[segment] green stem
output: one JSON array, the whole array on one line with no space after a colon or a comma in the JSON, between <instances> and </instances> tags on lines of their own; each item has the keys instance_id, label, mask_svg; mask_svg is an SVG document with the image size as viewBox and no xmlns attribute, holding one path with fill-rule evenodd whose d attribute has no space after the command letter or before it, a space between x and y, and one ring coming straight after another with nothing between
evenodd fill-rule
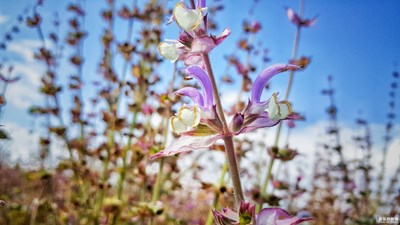
<instances>
[{"instance_id":1,"label":"green stem","mask_svg":"<svg viewBox=\"0 0 400 225\"><path fill-rule=\"evenodd\" d=\"M298 51L298 49L300 37L301 26L298 26L296 31L291 59L295 61ZM269 165L267 172L267 175L261 190L261 193L263 193L263 195L266 195L266 190L268 186L269 180L270 180L274 162L276 158L272 158ZM286 91L284 100L288 100L292 88L294 76L294 71L292 70L291 69ZM274 147L277 147L279 143L280 135L282 128L282 123L279 123L277 129L275 140ZM301 17L303 13L304 7L304 0L301 0L300 7L300 11L299 16ZM260 207L261 209L262 204L257 207L259 211Z\"/></svg>"},{"instance_id":2,"label":"green stem","mask_svg":"<svg viewBox=\"0 0 400 225\"><path fill-rule=\"evenodd\" d=\"M210 78L212 85L214 98L216 105L216 109L218 117L221 121L223 126L223 135L225 136L223 139L225 145L225 149L228 161L229 169L232 179L233 186L236 206L239 208L240 202L244 200L238 169L236 157L232 135L229 130L223 111L221 103L217 86L211 65L209 57L207 53L203 53L202 56L205 67L208 74Z\"/></svg>"},{"instance_id":3,"label":"green stem","mask_svg":"<svg viewBox=\"0 0 400 225\"><path fill-rule=\"evenodd\" d=\"M111 150L114 145L114 127L109 133L109 145L107 148L107 155L104 160L103 163L103 171L101 181L102 187L100 190L100 194L99 198L97 202L94 220L94 224L99 224L99 218L101 214L101 209L102 209L105 192L106 186L107 186L106 183L108 175L108 170L110 159ZM113 123L114 125L114 120Z\"/></svg>"},{"instance_id":4,"label":"green stem","mask_svg":"<svg viewBox=\"0 0 400 225\"><path fill-rule=\"evenodd\" d=\"M122 164L123 162L122 168L120 174L120 178L118 182L117 191L117 198L120 199L121 199L122 195L123 185L123 181L124 183L126 173L127 165L126 159L127 153L131 148L132 140L132 134L134 129L136 125L137 117L138 113L136 110L134 113L132 122L130 126L129 136L126 148L124 148L124 150L122 154Z\"/></svg>"},{"instance_id":5,"label":"green stem","mask_svg":"<svg viewBox=\"0 0 400 225\"><path fill-rule=\"evenodd\" d=\"M263 184L261 192L262 196L266 195L266 193L269 181L271 177L272 173L273 166L275 161L274 158L272 158L269 164L268 170L267 171L266 182L263 183L265 184Z\"/></svg>"},{"instance_id":6,"label":"green stem","mask_svg":"<svg viewBox=\"0 0 400 225\"><path fill-rule=\"evenodd\" d=\"M212 209L216 209L218 207L219 199L221 193L220 190L221 188L224 184L224 179L226 174L228 170L228 165L227 163L223 163L225 164L223 165L221 175L214 198ZM213 219L213 217L212 210L210 210L207 218L206 225L212 225Z\"/></svg>"},{"instance_id":7,"label":"green stem","mask_svg":"<svg viewBox=\"0 0 400 225\"><path fill-rule=\"evenodd\" d=\"M161 158L159 166L159 170L157 176L156 182L154 188L153 187L152 200L152 204L155 205L159 197L161 188L161 183L163 171L164 163L164 158Z\"/></svg>"}]
</instances>

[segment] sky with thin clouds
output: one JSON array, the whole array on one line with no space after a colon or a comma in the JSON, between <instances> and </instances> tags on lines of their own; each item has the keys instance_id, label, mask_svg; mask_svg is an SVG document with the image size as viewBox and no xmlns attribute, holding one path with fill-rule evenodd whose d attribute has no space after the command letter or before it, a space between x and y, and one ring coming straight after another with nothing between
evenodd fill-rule
<instances>
[{"instance_id":1,"label":"sky with thin clouds","mask_svg":"<svg viewBox=\"0 0 400 225\"><path fill-rule=\"evenodd\" d=\"M320 94L327 84L326 77L333 74L336 91L336 102L339 109L338 116L344 140L350 145L352 133L356 132L355 118L360 115L371 122L375 151L378 161L381 152L389 98L388 94L395 63L400 63L400 35L398 9L400 9L400 1L394 0L377 1L371 0L334 1L306 0L304 15L308 18L318 16L318 20L314 27L302 29L298 56L308 56L312 59L310 67L296 74L293 91L291 96L295 109L307 116L307 121L300 124L291 137L291 144L306 155L310 155L315 150L316 142L325 130L326 121L325 108L328 104L328 99ZM12 134L15 141L6 142L6 146L22 156L27 151L35 150L34 144L37 137L35 130L41 126L26 112L31 105L43 102L43 98L38 94L38 88L44 68L33 59L33 52L40 44L35 30L24 28L8 46L6 51L0 50L0 58L6 58L15 68L15 75L21 76L21 80L10 86L7 92L8 103L1 115L1 122L5 127L13 130ZM287 20L284 7L299 8L299 1L287 0L260 0L253 16L247 20L255 19L262 23L262 29L255 42L262 41L264 46L268 48L272 63L287 63L291 55L296 27ZM103 1L87 0L87 9L86 28L90 34L85 41L84 52L86 60L84 67L85 95L90 97L94 94L89 84L97 78L96 68L101 56L100 35L103 29L99 12L104 6ZM242 22L250 8L250 1L217 1L225 3L225 9L217 15L220 32L226 26L232 30L231 36L210 55L217 74L222 74L225 68L225 61L223 57L232 52L232 47L240 37ZM31 4L31 0L0 1L0 38L8 31L15 22L17 17L27 5ZM45 6L39 9L44 17L45 33L50 31L50 22L55 11L62 19L71 17L65 10L67 1L50 1L45 1ZM389 154L390 168L394 168L399 159L400 139L399 118L394 129L395 139L391 142ZM274 78L271 83L272 90L284 93L288 76L284 74ZM222 98L225 105L231 104L236 98L234 89L223 86ZM66 77L73 72L64 61L60 68L61 77L60 82L67 83ZM164 38L173 39L178 33L176 26L170 25ZM125 24L117 26L116 35L124 38L126 33ZM63 96L62 100L67 106L71 100L69 96ZM171 67L168 62L162 67L169 72ZM67 26L65 19L61 25L62 32ZM230 74L236 77L234 69L230 69ZM397 114L400 103L397 97ZM168 1L170 7L176 1ZM349 150L349 156L357 154ZM131 1L116 1L120 4ZM208 0L208 4L214 4L212 0ZM270 138L272 134L265 141L270 142ZM258 67L257 72L264 68ZM65 57L69 56L66 50Z\"/></svg>"}]
</instances>

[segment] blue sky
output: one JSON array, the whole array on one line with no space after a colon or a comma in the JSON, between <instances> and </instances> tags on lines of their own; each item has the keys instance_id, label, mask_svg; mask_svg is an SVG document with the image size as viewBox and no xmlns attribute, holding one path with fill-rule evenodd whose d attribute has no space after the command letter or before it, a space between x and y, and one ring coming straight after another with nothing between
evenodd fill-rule
<instances>
[{"instance_id":1,"label":"blue sky","mask_svg":"<svg viewBox=\"0 0 400 225\"><path fill-rule=\"evenodd\" d=\"M385 116L388 109L388 88L392 80L391 76L394 62L400 63L400 37L398 9L400 9L400 1L394 0L377 1L373 0L339 0L335 1L305 0L305 17L310 18L318 15L318 20L314 27L302 29L299 55L312 56L312 63L306 70L297 74L291 96L295 109L305 114L308 121L301 126L307 126L326 119L324 109L328 104L328 99L319 93L327 85L326 78L329 74L334 75L334 84L337 91L336 100L339 110L339 118L342 122L351 126L359 111L363 112L364 117L374 123L382 124L386 121ZM37 37L36 31L24 28L14 41L14 51L0 51L0 57L6 56L12 62L30 68L27 70L18 70L22 78L20 87L14 89L2 118L2 122L14 122L28 127L34 120L26 114L28 102L41 102L40 98L33 93L29 85L38 83L33 80L40 76L41 67L20 55L34 48ZM291 55L296 27L287 20L284 7L291 7L298 11L300 1L288 0L259 0L253 18L261 22L263 27L258 37L270 51L271 63L287 63ZM216 73L221 74L226 65L222 57L232 52L232 45L235 45L241 32L242 21L246 16L252 1L231 1L225 0L225 8L217 17L221 32L224 27L229 27L232 31L231 36L211 54ZM100 35L103 29L98 11L104 7L104 1L96 0L87 0L87 11L86 28L90 34L85 43L84 51L87 57L84 70L85 82L89 83L97 78L96 68L102 51L99 47ZM16 17L32 0L21 0L19 1L0 1L0 34L4 34L16 21ZM48 24L54 12L58 12L61 18L70 18L70 14L65 12L66 1L54 1L48 0L40 10L46 18L44 24ZM274 91L285 92L288 74L274 78L272 82ZM175 25L170 25L164 37L174 39L179 31ZM126 31L126 23L119 21L117 27L117 35L124 39ZM61 72L67 76L71 71L64 62ZM19 100L24 99L25 103L21 105L15 99L25 90L30 94L21 95ZM88 87L85 91L88 97L93 94ZM172 6L176 1L169 0L167 5ZM26 51L18 50L18 46L26 47ZM65 96L63 100L70 103L70 98ZM119 5L131 1L117 1ZM65 20L62 29L66 28ZM216 4L209 0L208 4ZM258 66L258 72L263 69ZM22 71L30 73L25 75Z\"/></svg>"}]
</instances>

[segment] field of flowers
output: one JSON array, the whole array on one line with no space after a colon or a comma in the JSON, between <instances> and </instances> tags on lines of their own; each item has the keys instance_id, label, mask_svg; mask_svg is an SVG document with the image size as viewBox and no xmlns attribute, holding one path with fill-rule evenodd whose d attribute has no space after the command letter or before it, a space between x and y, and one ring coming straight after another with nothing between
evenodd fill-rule
<instances>
[{"instance_id":1,"label":"field of flowers","mask_svg":"<svg viewBox=\"0 0 400 225\"><path fill-rule=\"evenodd\" d=\"M380 90L389 94L379 109L387 111L383 133L376 134L384 137L382 148L375 152L372 137L376 131L362 112L355 120L356 132L349 134L355 145L349 146L345 144L338 114L335 75L317 74L327 77L325 86L316 87L326 101L314 104L315 110L326 111L318 139L312 141L316 149L305 149L292 143L299 125L307 121L307 116L295 108L301 104L291 100L294 81L301 78L313 64L310 56L304 56L300 50L303 34L318 25L319 16L304 16L305 1L296 2L295 7L282 5L281 13L288 18L280 23L292 24L294 41L285 44L291 47L293 53L280 63L270 63L274 56L270 54L264 42L269 42L259 33L267 27L255 15L260 0L250 0L250 9L243 9L243 15L228 18L242 22L242 30L234 30L217 19L224 15L224 5L234 3L229 1L193 0L162 0L134 1L103 0L104 9L95 12L86 5L92 0L65 0L67 7L61 9L66 17L51 12L46 6L50 0L32 0L14 20L8 31L0 35L0 53L6 55L15 40L27 30L35 32L37 43L32 61L42 68L38 81L40 100L31 102L29 113L32 121L37 124L31 134L37 139L36 151L22 150L29 158L23 163L12 158L13 150L10 143L19 141L0 116L0 161L0 224L74 224L225 225L293 225L297 224L330 225L353 225L398 224L400 207L400 159L387 158L389 149L393 144L397 130L398 92L399 74L394 66L394 73L385 75L391 80L391 85ZM15 71L14 65L4 57L0 63L0 114L4 113L10 103L8 90L24 78ZM94 35L91 26L101 27L98 44L92 49L85 48L88 36ZM278 92L273 83L277 78L286 80L284 91ZM232 46L225 46L234 32L238 38ZM101 24L90 23L92 16L101 17ZM375 153L384 156L377 165ZM395 169L388 171L387 164L396 164ZM224 47L223 55L214 53ZM88 79L88 73L96 75L94 79ZM312 157L308 158L307 151L312 152ZM89 65L88 61L95 61L95 65Z\"/></svg>"}]
</instances>

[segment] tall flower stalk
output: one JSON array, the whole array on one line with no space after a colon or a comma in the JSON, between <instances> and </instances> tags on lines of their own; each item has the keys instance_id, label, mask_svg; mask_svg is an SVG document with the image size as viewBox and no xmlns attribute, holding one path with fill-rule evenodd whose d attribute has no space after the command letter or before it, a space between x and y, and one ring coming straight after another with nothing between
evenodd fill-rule
<instances>
[{"instance_id":1,"label":"tall flower stalk","mask_svg":"<svg viewBox=\"0 0 400 225\"><path fill-rule=\"evenodd\" d=\"M291 63L303 66L306 66L300 62L296 61L298 53L299 44L301 31L302 27L307 27L312 26L315 22L317 18L309 19L302 19L304 8L304 0L300 0L300 11L297 15L291 8L287 8L287 15L289 19L292 23L296 25L296 31L291 58ZM266 195L269 182L271 180L273 167L275 162L275 158L271 158L269 165L267 170L266 177L261 188L261 195L265 196ZM295 70L291 70L290 73L284 98L284 100L288 100L291 92L294 78ZM277 129L274 143L273 148L278 150L279 141L282 128L282 123L278 123ZM257 207L258 211L261 207L261 204Z\"/></svg>"},{"instance_id":2,"label":"tall flower stalk","mask_svg":"<svg viewBox=\"0 0 400 225\"><path fill-rule=\"evenodd\" d=\"M171 118L171 126L173 131L181 137L162 151L150 157L152 159L163 156L167 156L183 152L210 147L218 138L223 140L234 191L235 200L237 208L244 199L234 145L233 137L242 133L250 132L260 128L273 126L285 119L296 119L297 115L292 113L291 103L284 101L278 101L276 92L268 101L261 101L261 96L265 86L272 77L287 70L296 70L300 68L292 65L280 64L270 66L259 74L254 82L250 99L248 104L242 112L237 112L229 125L226 120L219 95L215 77L209 57L209 53L216 47L230 34L230 30L226 29L218 37L206 34L207 28L207 16L203 15L206 10L204 1L199 1L197 5L193 4L191 9L180 2L176 4L173 14L173 20L184 30L178 40L160 43L159 51L162 56L172 62L183 60L187 66L186 73L200 82L203 93L191 87L185 87L177 91L176 94L191 97L196 106L191 107L183 106L175 116Z\"/></svg>"}]
</instances>

